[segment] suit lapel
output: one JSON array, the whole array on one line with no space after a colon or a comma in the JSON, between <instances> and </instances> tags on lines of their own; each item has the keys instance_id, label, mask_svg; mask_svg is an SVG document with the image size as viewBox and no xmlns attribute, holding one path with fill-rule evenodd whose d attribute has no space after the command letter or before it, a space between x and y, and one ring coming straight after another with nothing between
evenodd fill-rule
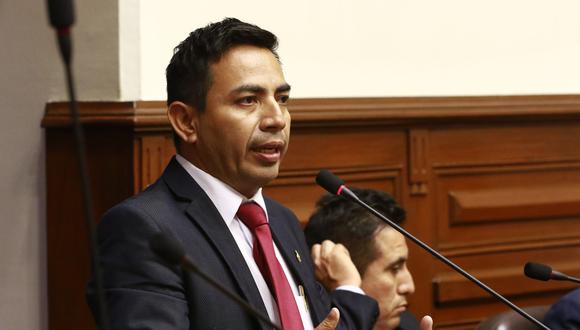
<instances>
[{"instance_id":1,"label":"suit lapel","mask_svg":"<svg viewBox=\"0 0 580 330\"><path fill-rule=\"evenodd\" d=\"M166 182L178 197L191 201L185 211L188 216L206 236L215 249L216 253L220 255L235 280L240 288L243 294L242 298L247 300L249 304L267 316L267 312L259 292L249 269L234 239L221 216L209 198L190 175L173 159L163 176ZM262 322L260 322L261 327L263 328Z\"/></svg>"},{"instance_id":2,"label":"suit lapel","mask_svg":"<svg viewBox=\"0 0 580 330\"><path fill-rule=\"evenodd\" d=\"M306 282L304 276L305 271L304 267L308 267L307 262L302 262L302 258L301 254L305 252L300 247L300 245L296 239L291 233L293 233L287 221L293 221L276 212L269 211L272 207L268 206L269 210L268 209L269 220L273 238L288 267L289 267L294 277L296 284L301 285Z\"/></svg>"},{"instance_id":3,"label":"suit lapel","mask_svg":"<svg viewBox=\"0 0 580 330\"><path fill-rule=\"evenodd\" d=\"M309 304L310 316L315 323L320 321L317 306L312 299L316 299L317 295L316 288L311 287L312 281L307 274L312 272L312 264L307 260L310 260L309 251L304 249L293 233L295 233L288 221L295 221L278 212L267 203L269 220L274 240L287 265L292 273L295 281L297 285L302 285L305 291L306 297L305 297Z\"/></svg>"},{"instance_id":4,"label":"suit lapel","mask_svg":"<svg viewBox=\"0 0 580 330\"><path fill-rule=\"evenodd\" d=\"M300 251L299 246L294 237L288 234L288 230L283 222L288 220L280 218L273 214L274 215L269 216L270 225L274 240L279 250L291 271L295 277L295 281L299 284L304 283L303 272L301 269L302 265L299 261Z\"/></svg>"},{"instance_id":5,"label":"suit lapel","mask_svg":"<svg viewBox=\"0 0 580 330\"><path fill-rule=\"evenodd\" d=\"M219 213L212 204L208 204L200 199L191 202L186 212L205 234L215 247L215 250L220 254L243 293L245 299L253 306L267 316L267 312L259 292L249 269L233 237L221 217Z\"/></svg>"}]
</instances>

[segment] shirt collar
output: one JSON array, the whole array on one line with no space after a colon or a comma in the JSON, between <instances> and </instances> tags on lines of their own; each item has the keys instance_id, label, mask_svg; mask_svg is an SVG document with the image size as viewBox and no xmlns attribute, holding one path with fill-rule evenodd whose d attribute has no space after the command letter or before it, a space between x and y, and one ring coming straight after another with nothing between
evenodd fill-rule
<instances>
[{"instance_id":1,"label":"shirt collar","mask_svg":"<svg viewBox=\"0 0 580 330\"><path fill-rule=\"evenodd\" d=\"M229 227L235 219L239 207L243 202L252 201L256 202L265 212L268 219L266 205L262 193L262 188L259 188L255 195L248 199L244 196L228 185L216 178L200 169L183 157L177 154L176 159L179 163L187 172L199 185L206 193L224 220Z\"/></svg>"}]
</instances>

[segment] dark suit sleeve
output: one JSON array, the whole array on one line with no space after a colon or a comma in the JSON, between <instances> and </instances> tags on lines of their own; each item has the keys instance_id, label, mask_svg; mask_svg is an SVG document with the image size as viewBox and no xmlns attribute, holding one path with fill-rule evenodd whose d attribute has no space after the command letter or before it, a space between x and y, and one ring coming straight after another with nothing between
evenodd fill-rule
<instances>
[{"instance_id":1,"label":"dark suit sleeve","mask_svg":"<svg viewBox=\"0 0 580 330\"><path fill-rule=\"evenodd\" d=\"M553 304L544 319L544 324L553 330L557 330L580 329L580 289L576 289L563 297Z\"/></svg>"},{"instance_id":2,"label":"dark suit sleeve","mask_svg":"<svg viewBox=\"0 0 580 330\"><path fill-rule=\"evenodd\" d=\"M419 322L415 316L411 313L408 311L406 311L401 314L400 319L400 323L398 327L395 329L400 330L418 330L419 328Z\"/></svg>"},{"instance_id":3,"label":"dark suit sleeve","mask_svg":"<svg viewBox=\"0 0 580 330\"><path fill-rule=\"evenodd\" d=\"M110 210L104 217L98 227L99 243L99 251L107 305L112 329L189 329L188 308L185 296L182 274L176 267L169 267L153 254L148 246L148 239L162 229L143 211L129 203L125 203ZM94 280L90 280L87 292L87 298L94 315L98 315L97 310Z\"/></svg>"},{"instance_id":4,"label":"dark suit sleeve","mask_svg":"<svg viewBox=\"0 0 580 330\"><path fill-rule=\"evenodd\" d=\"M338 308L341 313L340 323L337 329L373 329L378 315L378 305L376 301L368 296L344 290L336 290L331 293L332 301L332 305Z\"/></svg>"}]
</instances>

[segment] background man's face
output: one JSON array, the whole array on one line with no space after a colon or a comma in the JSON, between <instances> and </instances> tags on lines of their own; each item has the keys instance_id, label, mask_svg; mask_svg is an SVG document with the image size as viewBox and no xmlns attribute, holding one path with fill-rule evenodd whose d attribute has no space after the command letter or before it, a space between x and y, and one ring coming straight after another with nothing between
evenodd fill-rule
<instances>
[{"instance_id":1,"label":"background man's face","mask_svg":"<svg viewBox=\"0 0 580 330\"><path fill-rule=\"evenodd\" d=\"M379 304L380 315L374 329L377 330L388 330L393 329L400 324L400 314L407 309L407 296L413 293L415 289L412 277L407 268L406 261L408 257L408 249L403 235L388 226L380 230L375 237L375 241L378 257L369 264L362 278L362 288L366 294L377 300Z\"/></svg>"},{"instance_id":2,"label":"background man's face","mask_svg":"<svg viewBox=\"0 0 580 330\"><path fill-rule=\"evenodd\" d=\"M280 163L287 149L290 132L290 115L287 108L290 87L286 82L279 62L269 50L252 46L238 46L231 49L217 62L210 66L211 84L207 94L205 111L197 116L197 139L195 143L200 168L223 181L241 193L249 197L258 189L277 177Z\"/></svg>"}]
</instances>

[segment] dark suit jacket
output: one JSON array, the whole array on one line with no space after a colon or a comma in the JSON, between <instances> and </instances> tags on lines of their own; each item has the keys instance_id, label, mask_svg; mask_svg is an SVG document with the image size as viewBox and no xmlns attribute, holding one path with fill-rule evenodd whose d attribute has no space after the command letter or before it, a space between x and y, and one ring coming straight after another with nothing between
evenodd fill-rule
<instances>
[{"instance_id":1,"label":"dark suit jacket","mask_svg":"<svg viewBox=\"0 0 580 330\"><path fill-rule=\"evenodd\" d=\"M560 298L556 303L554 303L544 318L544 324L553 330L567 330L580 329L580 289L577 289Z\"/></svg>"},{"instance_id":2,"label":"dark suit jacket","mask_svg":"<svg viewBox=\"0 0 580 330\"><path fill-rule=\"evenodd\" d=\"M159 231L167 232L179 240L192 260L203 270L224 286L235 292L264 314L267 313L251 274L232 236L217 210L206 194L176 160L172 159L161 178L141 193L119 204L107 212L98 227L99 245L107 303L113 329L265 329L264 325L256 321L237 305L196 276L185 272L179 268L167 265L149 249L148 240ZM297 220L293 213L281 205L265 198L271 229L277 245L293 274L296 282L304 286L310 313L315 326L325 318L332 304L340 308L341 314L340 329L371 329L378 314L377 302L366 296L344 291L336 291L329 295L315 279L310 254ZM96 315L96 297L92 280L87 295L92 312ZM299 252L303 262L296 260L295 251Z\"/></svg>"},{"instance_id":3,"label":"dark suit jacket","mask_svg":"<svg viewBox=\"0 0 580 330\"><path fill-rule=\"evenodd\" d=\"M400 325L395 329L398 330L418 330L419 328L419 323L418 321L413 314L408 311L406 311L401 314L400 323Z\"/></svg>"}]
</instances>

